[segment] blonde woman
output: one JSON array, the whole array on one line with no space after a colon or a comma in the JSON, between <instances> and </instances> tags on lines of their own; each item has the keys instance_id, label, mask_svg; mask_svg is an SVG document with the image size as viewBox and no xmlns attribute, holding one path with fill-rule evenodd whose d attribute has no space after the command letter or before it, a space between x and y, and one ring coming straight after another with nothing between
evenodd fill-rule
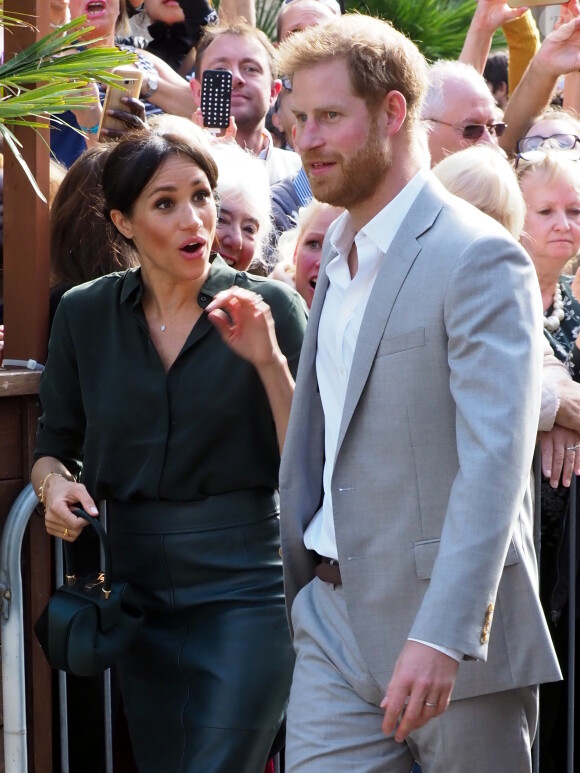
<instances>
[{"instance_id":1,"label":"blonde woman","mask_svg":"<svg viewBox=\"0 0 580 773\"><path fill-rule=\"evenodd\" d=\"M296 227L283 233L280 237L278 244L279 260L270 277L290 283L305 300L309 309L311 306L318 277L324 239L329 226L344 212L343 208L312 200L307 206L300 209Z\"/></svg>"}]
</instances>

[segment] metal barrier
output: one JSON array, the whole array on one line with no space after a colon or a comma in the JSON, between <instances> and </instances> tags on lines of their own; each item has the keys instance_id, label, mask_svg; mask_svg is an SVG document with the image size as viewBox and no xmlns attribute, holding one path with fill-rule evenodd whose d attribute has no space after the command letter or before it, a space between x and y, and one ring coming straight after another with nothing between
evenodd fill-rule
<instances>
[{"instance_id":1,"label":"metal barrier","mask_svg":"<svg viewBox=\"0 0 580 773\"><path fill-rule=\"evenodd\" d=\"M2 596L1 632L2 648L2 692L3 696L5 773L23 773L28 770L24 642L22 582L20 560L23 537L30 518L38 502L36 495L30 483L17 498L11 509L3 531L0 550L0 588Z\"/></svg>"},{"instance_id":2,"label":"metal barrier","mask_svg":"<svg viewBox=\"0 0 580 773\"><path fill-rule=\"evenodd\" d=\"M2 686L4 717L4 743L5 773L23 773L28 770L23 612L22 578L20 561L23 537L30 518L39 502L31 484L28 484L16 499L9 513L2 535L0 547L1 638L2 644ZM570 491L569 575L571 579L568 603L569 643L568 666L568 739L566 773L574 773L574 709L576 618L576 524L577 480L574 475ZM63 773L68 773L68 740L66 674L59 671L59 692L62 768ZM535 493L534 534L538 563L540 559L541 547L540 454L536 453L534 468L536 485ZM106 671L105 677L106 773L112 772L112 737L110 699L110 672ZM56 583L61 584L63 576L63 549L56 551ZM533 773L539 773L539 727L533 750ZM280 758L277 754L275 765L277 773L280 768Z\"/></svg>"},{"instance_id":3,"label":"metal barrier","mask_svg":"<svg viewBox=\"0 0 580 773\"><path fill-rule=\"evenodd\" d=\"M577 534L576 516L577 510L577 477L573 474L570 489L570 493L568 506L569 522L569 543L568 566L569 571L568 622L567 702L567 732L566 769L561 773L574 773L575 741L574 731L575 719L575 677L576 607L576 556ZM539 570L541 555L541 456L538 447L534 459L535 499L534 508L534 539L537 561ZM533 773L541 773L540 766L540 732L541 714L540 716L532 753L532 766Z\"/></svg>"},{"instance_id":4,"label":"metal barrier","mask_svg":"<svg viewBox=\"0 0 580 773\"><path fill-rule=\"evenodd\" d=\"M1 631L2 649L2 686L4 717L4 743L5 773L23 773L28 770L27 746L26 698L21 554L23 538L30 519L39 501L31 484L28 484L15 501L9 513L2 536L0 551L0 590L2 597ZM61 773L68 773L69 767L67 707L67 675L62 671L58 673L60 733ZM104 673L105 751L106 773L113 772L110 670ZM55 586L62 584L64 576L64 566L62 544L57 544L55 554Z\"/></svg>"},{"instance_id":5,"label":"metal barrier","mask_svg":"<svg viewBox=\"0 0 580 773\"><path fill-rule=\"evenodd\" d=\"M567 773L574 773L574 751L575 687L575 653L576 631L576 544L577 526L576 522L577 506L577 479L575 475L571 485L569 508L570 517L569 558L569 575L570 579L568 605L568 614L569 632L568 645L569 649L568 654L567 692L568 696L567 735Z\"/></svg>"},{"instance_id":6,"label":"metal barrier","mask_svg":"<svg viewBox=\"0 0 580 773\"><path fill-rule=\"evenodd\" d=\"M38 503L38 499L31 484L28 484L16 499L9 513L2 535L0 550L1 635L2 647L2 689L4 713L4 745L5 773L25 773L28 769L26 707L25 666L21 556L23 538L30 519ZM67 702L67 674L60 670L58 676L60 727L61 773L69 773ZM106 773L113 773L113 750L111 696L111 673L108 669L104 674L104 699L105 759ZM56 586L62 584L64 576L64 565L62 543L57 539L55 558ZM274 758L275 773L280 773L280 754ZM98 507L106 523L106 506L103 501Z\"/></svg>"}]
</instances>

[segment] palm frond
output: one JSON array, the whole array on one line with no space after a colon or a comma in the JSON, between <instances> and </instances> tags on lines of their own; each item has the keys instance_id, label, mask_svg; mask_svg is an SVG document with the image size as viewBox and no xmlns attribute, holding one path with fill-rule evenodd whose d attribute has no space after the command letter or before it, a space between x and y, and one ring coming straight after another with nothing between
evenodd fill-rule
<instances>
[{"instance_id":1,"label":"palm frond","mask_svg":"<svg viewBox=\"0 0 580 773\"><path fill-rule=\"evenodd\" d=\"M416 43L427 59L432 61L441 58L456 59L459 55L476 6L476 0L347 0L347 8L388 20L392 23L394 27L405 34Z\"/></svg>"},{"instance_id":2,"label":"palm frond","mask_svg":"<svg viewBox=\"0 0 580 773\"><path fill-rule=\"evenodd\" d=\"M96 97L86 89L93 80L114 86L121 78L110 72L112 68L135 61L135 54L112 47L93 47L81 49L86 43L80 39L86 34L86 17L81 17L70 22L33 43L0 65L0 134L22 168L37 193L43 198L37 184L20 151L20 144L11 129L16 126L27 126L35 130L47 127L51 117L58 121L57 116L65 111L86 108ZM6 16L0 6L0 25L22 25L32 28L28 21Z\"/></svg>"},{"instance_id":3,"label":"palm frond","mask_svg":"<svg viewBox=\"0 0 580 773\"><path fill-rule=\"evenodd\" d=\"M280 0L256 0L256 25L272 40L276 39L277 27L277 18L281 3Z\"/></svg>"},{"instance_id":4,"label":"palm frond","mask_svg":"<svg viewBox=\"0 0 580 773\"><path fill-rule=\"evenodd\" d=\"M25 174L39 197L46 203L46 199L39 187L30 169L24 160L20 151L21 144L9 129L4 124L0 124L0 136L2 136L3 140L11 150L14 156L18 161Z\"/></svg>"}]
</instances>

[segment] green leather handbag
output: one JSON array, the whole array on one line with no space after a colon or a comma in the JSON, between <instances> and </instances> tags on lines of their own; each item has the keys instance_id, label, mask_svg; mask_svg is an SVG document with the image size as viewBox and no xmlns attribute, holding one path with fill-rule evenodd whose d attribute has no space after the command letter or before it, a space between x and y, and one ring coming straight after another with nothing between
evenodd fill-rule
<instances>
[{"instance_id":1,"label":"green leather handbag","mask_svg":"<svg viewBox=\"0 0 580 773\"><path fill-rule=\"evenodd\" d=\"M97 532L105 559L105 571L78 578L74 574L70 543L65 543L66 582L54 593L35 625L35 633L51 666L78 676L93 676L112 666L129 648L145 616L135 599L129 583L112 582L112 557L107 535L101 523L81 509L75 509L74 514L85 519Z\"/></svg>"}]
</instances>

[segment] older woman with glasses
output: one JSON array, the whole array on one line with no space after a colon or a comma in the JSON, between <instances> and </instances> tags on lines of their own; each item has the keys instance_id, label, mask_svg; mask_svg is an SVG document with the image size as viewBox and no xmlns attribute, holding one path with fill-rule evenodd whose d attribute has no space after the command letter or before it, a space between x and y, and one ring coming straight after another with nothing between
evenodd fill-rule
<instances>
[{"instance_id":1,"label":"older woman with glasses","mask_svg":"<svg viewBox=\"0 0 580 773\"><path fill-rule=\"evenodd\" d=\"M563 126L543 127L529 138L540 136L543 141L519 154L517 160L517 173L526 204L526 214L521 242L532 258L538 275L544 310L544 332L556 356L567 364L575 380L580 382L580 284L577 278L564 273L566 264L577 256L580 249L580 152L576 149L561 149L561 138L567 136ZM561 665L566 679L568 637L568 592L570 581L568 566L569 521L567 517L569 490L543 477L541 490L542 516L542 540L540 582L541 598ZM564 770L566 766L566 734L567 718L566 689L559 683L541 689L541 768L549 773ZM568 446L566 453L574 455L574 446ZM576 679L576 702L580 697ZM576 655L580 656L577 637ZM580 611L577 603L576 617Z\"/></svg>"},{"instance_id":2,"label":"older woman with glasses","mask_svg":"<svg viewBox=\"0 0 580 773\"><path fill-rule=\"evenodd\" d=\"M580 331L580 304L576 298L574 289L580 298L580 285L576 278L562 273L565 265L577 255L580 248L580 153L575 150L559 150L542 147L520 153L515 161L521 188L526 204L526 217L521 241L535 265L541 289L545 315L544 328L550 344L559 358L569 362L576 376L580 377L580 351L575 343Z\"/></svg>"},{"instance_id":3,"label":"older woman with glasses","mask_svg":"<svg viewBox=\"0 0 580 773\"><path fill-rule=\"evenodd\" d=\"M539 148L552 148L558 150L580 150L580 121L574 114L562 109L548 108L536 119L523 138L518 141L517 146L518 155Z\"/></svg>"}]
</instances>

